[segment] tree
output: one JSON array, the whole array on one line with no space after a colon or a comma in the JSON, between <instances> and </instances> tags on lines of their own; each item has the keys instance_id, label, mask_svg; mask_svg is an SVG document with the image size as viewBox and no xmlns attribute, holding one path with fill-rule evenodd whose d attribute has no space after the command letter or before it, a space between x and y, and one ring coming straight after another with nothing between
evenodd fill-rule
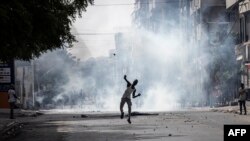
<instances>
[{"instance_id":1,"label":"tree","mask_svg":"<svg viewBox=\"0 0 250 141\"><path fill-rule=\"evenodd\" d=\"M82 11L86 11L86 7L90 4L93 4L93 0L1 0L0 5L0 26L1 30L0 35L0 60L5 61L14 59L29 60L40 55L48 50L53 50L58 48L67 47L71 47L73 42L76 41L74 35L70 34L71 23L75 20L77 15L80 16L82 15Z\"/></svg>"}]
</instances>

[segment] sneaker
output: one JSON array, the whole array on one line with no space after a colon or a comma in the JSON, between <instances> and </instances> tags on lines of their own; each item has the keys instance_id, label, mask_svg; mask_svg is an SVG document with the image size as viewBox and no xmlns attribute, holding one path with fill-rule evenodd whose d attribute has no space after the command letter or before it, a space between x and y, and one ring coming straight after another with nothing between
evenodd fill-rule
<instances>
[{"instance_id":1,"label":"sneaker","mask_svg":"<svg viewBox=\"0 0 250 141\"><path fill-rule=\"evenodd\" d=\"M246 115L247 115L247 113L243 114Z\"/></svg>"},{"instance_id":2,"label":"sneaker","mask_svg":"<svg viewBox=\"0 0 250 141\"><path fill-rule=\"evenodd\" d=\"M131 123L131 122L130 118L127 120L130 125Z\"/></svg>"},{"instance_id":3,"label":"sneaker","mask_svg":"<svg viewBox=\"0 0 250 141\"><path fill-rule=\"evenodd\" d=\"M124 116L124 112L122 112L120 117L122 120Z\"/></svg>"}]
</instances>

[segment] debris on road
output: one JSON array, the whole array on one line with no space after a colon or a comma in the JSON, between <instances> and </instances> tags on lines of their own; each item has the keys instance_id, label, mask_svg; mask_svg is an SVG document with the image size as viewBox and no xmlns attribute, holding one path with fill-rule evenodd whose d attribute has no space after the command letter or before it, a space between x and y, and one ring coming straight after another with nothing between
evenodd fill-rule
<instances>
[{"instance_id":1,"label":"debris on road","mask_svg":"<svg viewBox=\"0 0 250 141\"><path fill-rule=\"evenodd\" d=\"M19 114L18 117L36 117L44 114L41 112L23 112Z\"/></svg>"},{"instance_id":2,"label":"debris on road","mask_svg":"<svg viewBox=\"0 0 250 141\"><path fill-rule=\"evenodd\" d=\"M145 113L137 112L133 112L132 111L131 116L152 116L150 115L155 116L160 115L157 113Z\"/></svg>"},{"instance_id":3,"label":"debris on road","mask_svg":"<svg viewBox=\"0 0 250 141\"><path fill-rule=\"evenodd\" d=\"M7 138L16 136L19 132L20 134L22 127L23 129L23 124L15 121L11 122L4 126L0 131L0 135L1 135L0 139L2 140L3 139L7 139Z\"/></svg>"},{"instance_id":4,"label":"debris on road","mask_svg":"<svg viewBox=\"0 0 250 141\"><path fill-rule=\"evenodd\" d=\"M188 119L188 120L183 121L185 122L193 122L195 120L193 120Z\"/></svg>"},{"instance_id":5,"label":"debris on road","mask_svg":"<svg viewBox=\"0 0 250 141\"><path fill-rule=\"evenodd\" d=\"M73 116L73 118L88 118L90 116L86 115L83 114L79 116Z\"/></svg>"},{"instance_id":6,"label":"debris on road","mask_svg":"<svg viewBox=\"0 0 250 141\"><path fill-rule=\"evenodd\" d=\"M89 116L85 115L83 115L82 113L81 118L87 118Z\"/></svg>"}]
</instances>

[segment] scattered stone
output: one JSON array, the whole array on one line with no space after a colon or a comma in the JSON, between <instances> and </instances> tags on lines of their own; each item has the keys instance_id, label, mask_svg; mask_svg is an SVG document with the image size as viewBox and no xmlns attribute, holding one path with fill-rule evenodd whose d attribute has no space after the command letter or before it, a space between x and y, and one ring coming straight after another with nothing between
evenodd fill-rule
<instances>
[{"instance_id":1,"label":"scattered stone","mask_svg":"<svg viewBox=\"0 0 250 141\"><path fill-rule=\"evenodd\" d=\"M165 127L168 128L168 126Z\"/></svg>"},{"instance_id":2,"label":"scattered stone","mask_svg":"<svg viewBox=\"0 0 250 141\"><path fill-rule=\"evenodd\" d=\"M188 119L188 120L183 121L186 122L191 122L195 120L192 120Z\"/></svg>"},{"instance_id":3,"label":"scattered stone","mask_svg":"<svg viewBox=\"0 0 250 141\"><path fill-rule=\"evenodd\" d=\"M172 136L171 132L169 135L168 133L168 136Z\"/></svg>"},{"instance_id":4,"label":"scattered stone","mask_svg":"<svg viewBox=\"0 0 250 141\"><path fill-rule=\"evenodd\" d=\"M17 135L19 132L20 134L22 127L23 129L23 124L18 122L12 122L8 124L4 126L4 127L1 131L0 133L2 134L0 134L1 138L5 139L3 138L6 138L13 137Z\"/></svg>"},{"instance_id":5,"label":"scattered stone","mask_svg":"<svg viewBox=\"0 0 250 141\"><path fill-rule=\"evenodd\" d=\"M35 113L33 114L31 114L30 117L37 117L37 114Z\"/></svg>"},{"instance_id":6,"label":"scattered stone","mask_svg":"<svg viewBox=\"0 0 250 141\"><path fill-rule=\"evenodd\" d=\"M18 117L36 117L44 114L40 112L35 111L37 112L28 112L24 111L26 112L22 112L18 114Z\"/></svg>"},{"instance_id":7,"label":"scattered stone","mask_svg":"<svg viewBox=\"0 0 250 141\"><path fill-rule=\"evenodd\" d=\"M213 109L210 111L217 112L219 111L217 109Z\"/></svg>"},{"instance_id":8,"label":"scattered stone","mask_svg":"<svg viewBox=\"0 0 250 141\"><path fill-rule=\"evenodd\" d=\"M160 114L156 113L143 113L137 112L133 112L132 111L131 116L152 116L150 115L154 116L155 114L155 116Z\"/></svg>"},{"instance_id":9,"label":"scattered stone","mask_svg":"<svg viewBox=\"0 0 250 141\"><path fill-rule=\"evenodd\" d=\"M89 116L85 115L81 115L81 118L87 118Z\"/></svg>"},{"instance_id":10,"label":"scattered stone","mask_svg":"<svg viewBox=\"0 0 250 141\"><path fill-rule=\"evenodd\" d=\"M41 112L36 112L36 115L39 116L45 114Z\"/></svg>"}]
</instances>

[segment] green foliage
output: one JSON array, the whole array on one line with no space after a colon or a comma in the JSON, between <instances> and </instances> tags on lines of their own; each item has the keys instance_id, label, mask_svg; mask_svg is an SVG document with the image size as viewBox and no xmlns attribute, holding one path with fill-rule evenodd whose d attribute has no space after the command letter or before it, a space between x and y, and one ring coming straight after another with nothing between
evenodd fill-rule
<instances>
[{"instance_id":1,"label":"green foliage","mask_svg":"<svg viewBox=\"0 0 250 141\"><path fill-rule=\"evenodd\" d=\"M52 50L58 48L66 47L70 47L74 41L76 41L74 36L70 32L70 28L72 23L76 18L77 15L81 16L82 11L86 11L86 7L90 4L93 4L93 0L1 0L0 7L0 26L1 30L0 35L0 60L6 61L12 59L30 60L34 57L37 57L48 50Z\"/></svg>"}]
</instances>

